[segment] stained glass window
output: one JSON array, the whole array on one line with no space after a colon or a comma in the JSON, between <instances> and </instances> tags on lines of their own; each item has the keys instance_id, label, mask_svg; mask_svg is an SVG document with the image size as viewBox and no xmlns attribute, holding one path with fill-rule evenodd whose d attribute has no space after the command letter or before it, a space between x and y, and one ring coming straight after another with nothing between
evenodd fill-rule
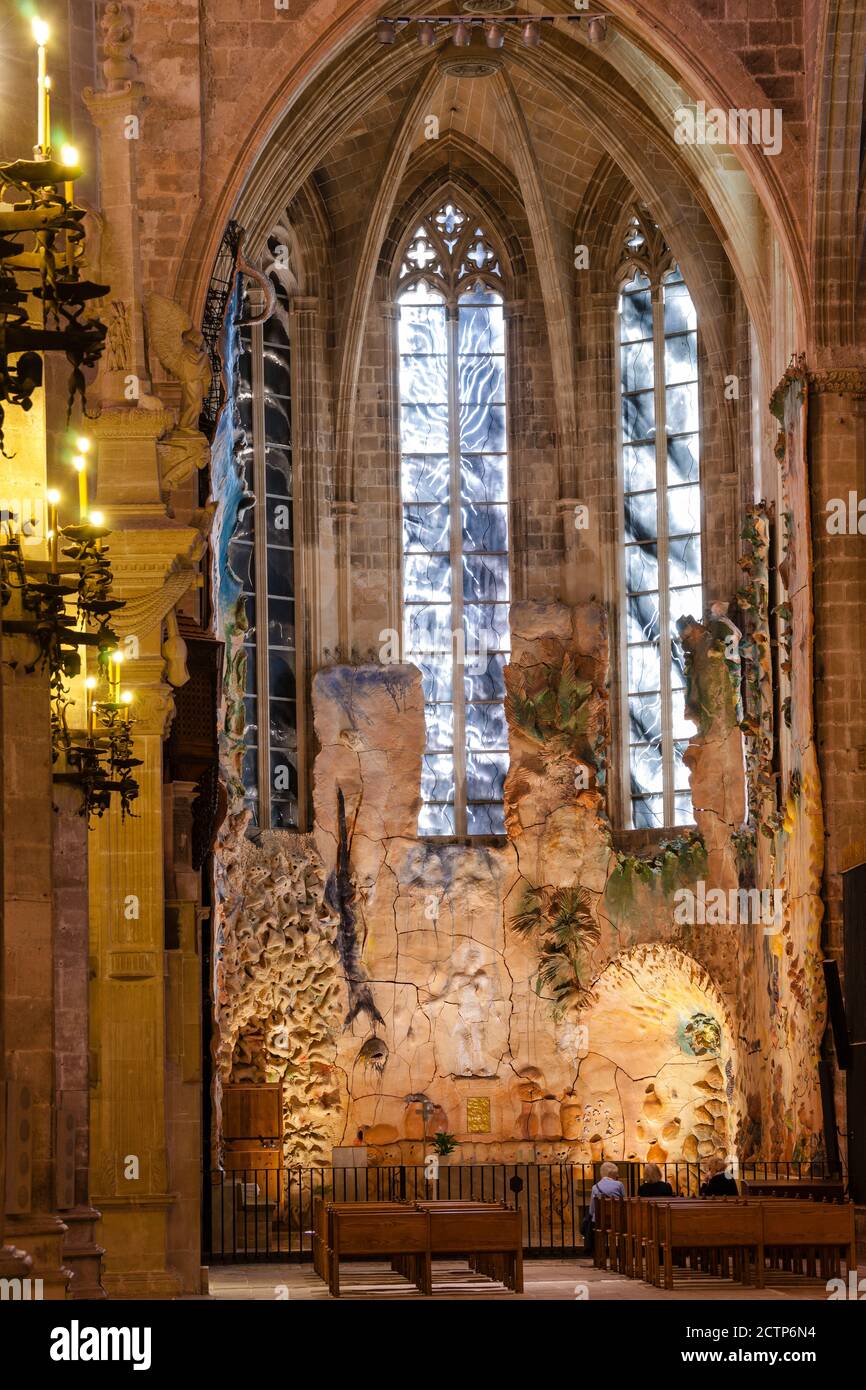
<instances>
[{"instance_id":1,"label":"stained glass window","mask_svg":"<svg viewBox=\"0 0 866 1390\"><path fill-rule=\"evenodd\" d=\"M620 366L620 429L622 468L622 575L624 583L623 652L623 717L628 809L634 828L669 827L693 822L688 770L682 757L694 728L684 717L684 664L676 626L678 617L702 614L699 380L696 310L681 273L655 225L638 212L632 220L627 237L618 315Z\"/></svg>"},{"instance_id":2,"label":"stained glass window","mask_svg":"<svg viewBox=\"0 0 866 1390\"><path fill-rule=\"evenodd\" d=\"M426 728L418 833L429 837L504 834L504 783L508 765L503 673L510 649L505 349L501 263L486 231L460 207L448 202L424 219L411 237L402 258L397 292L403 528L403 646L405 659L420 666L424 693Z\"/></svg>"},{"instance_id":3,"label":"stained glass window","mask_svg":"<svg viewBox=\"0 0 866 1390\"><path fill-rule=\"evenodd\" d=\"M247 681L243 776L247 804L253 814L253 823L262 828L297 827L300 813L294 517L292 462L291 378L288 294L278 272L270 276L277 297L274 312L263 325L240 327L235 392L235 450L243 459L248 502L232 540L230 561L242 584L247 624L245 639Z\"/></svg>"}]
</instances>

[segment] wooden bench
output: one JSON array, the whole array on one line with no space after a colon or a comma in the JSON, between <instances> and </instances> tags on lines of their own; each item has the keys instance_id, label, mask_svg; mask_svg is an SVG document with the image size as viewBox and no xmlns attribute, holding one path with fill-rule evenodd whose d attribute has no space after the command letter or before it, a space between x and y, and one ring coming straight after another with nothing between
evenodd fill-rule
<instances>
[{"instance_id":1,"label":"wooden bench","mask_svg":"<svg viewBox=\"0 0 866 1390\"><path fill-rule=\"evenodd\" d=\"M673 1260L676 1252L718 1251L725 1269L730 1255L734 1277L746 1283L748 1278L747 1251L754 1251L755 1285L762 1288L764 1280L764 1244L761 1206L735 1200L710 1199L683 1199L678 1202L667 1199L638 1199L655 1202L649 1222L656 1227L647 1244L652 1282L673 1289Z\"/></svg>"},{"instance_id":2,"label":"wooden bench","mask_svg":"<svg viewBox=\"0 0 866 1390\"><path fill-rule=\"evenodd\" d=\"M811 1277L821 1277L825 1280L839 1276L843 1256L848 1270L857 1268L854 1226L854 1204L850 1202L793 1201L789 1198L761 1201L764 1247L771 1267L795 1269Z\"/></svg>"},{"instance_id":3,"label":"wooden bench","mask_svg":"<svg viewBox=\"0 0 866 1390\"><path fill-rule=\"evenodd\" d=\"M432 1255L466 1254L472 1267L519 1293L523 1287L521 1214L503 1203L457 1200L419 1201L413 1204L397 1202L332 1202L319 1198L314 1205L313 1262L316 1273L328 1283L333 1296L340 1297L340 1258L350 1256L389 1257L393 1268L413 1282L424 1295L432 1293Z\"/></svg>"},{"instance_id":4,"label":"wooden bench","mask_svg":"<svg viewBox=\"0 0 866 1390\"><path fill-rule=\"evenodd\" d=\"M351 1207L332 1204L327 1212L329 1237L328 1260L329 1288L333 1297L340 1297L340 1259L345 1256L385 1257L394 1262L399 1260L401 1272L406 1273L422 1294L432 1293L429 1213L404 1204L394 1204L386 1210L374 1204L361 1204Z\"/></svg>"},{"instance_id":5,"label":"wooden bench","mask_svg":"<svg viewBox=\"0 0 866 1390\"><path fill-rule=\"evenodd\" d=\"M430 1223L430 1250L432 1255L457 1254L468 1256L471 1268L496 1280L518 1293L523 1292L522 1223L521 1213L505 1206L487 1204L452 1206L448 1202L432 1204L426 1208Z\"/></svg>"},{"instance_id":6,"label":"wooden bench","mask_svg":"<svg viewBox=\"0 0 866 1390\"><path fill-rule=\"evenodd\" d=\"M846 1199L843 1180L789 1180L751 1179L742 1183L744 1195L751 1198L771 1197L842 1203Z\"/></svg>"},{"instance_id":7,"label":"wooden bench","mask_svg":"<svg viewBox=\"0 0 866 1390\"><path fill-rule=\"evenodd\" d=\"M316 1198L314 1202L313 1219L313 1267L316 1274L326 1282L330 1282L330 1254L332 1246L332 1232L331 1213L335 1210L357 1210L369 1212L387 1213L394 1210L400 1211L409 1209L406 1202L334 1202L324 1198Z\"/></svg>"}]
</instances>

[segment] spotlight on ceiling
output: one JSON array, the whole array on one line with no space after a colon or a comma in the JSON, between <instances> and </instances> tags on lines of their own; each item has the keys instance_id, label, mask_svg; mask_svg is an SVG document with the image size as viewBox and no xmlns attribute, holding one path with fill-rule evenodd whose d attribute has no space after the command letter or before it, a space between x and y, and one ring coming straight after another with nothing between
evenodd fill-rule
<instances>
[{"instance_id":1,"label":"spotlight on ceiling","mask_svg":"<svg viewBox=\"0 0 866 1390\"><path fill-rule=\"evenodd\" d=\"M589 20L587 28L587 35L590 43L597 44L603 42L606 37L607 29L607 23L605 17L595 16Z\"/></svg>"},{"instance_id":2,"label":"spotlight on ceiling","mask_svg":"<svg viewBox=\"0 0 866 1390\"><path fill-rule=\"evenodd\" d=\"M436 27L430 20L422 20L418 26L418 38L421 45L426 47L430 47L434 46L436 37Z\"/></svg>"},{"instance_id":3,"label":"spotlight on ceiling","mask_svg":"<svg viewBox=\"0 0 866 1390\"><path fill-rule=\"evenodd\" d=\"M453 30L453 42L455 46L468 46L471 42L472 33L470 24L463 19L459 19Z\"/></svg>"},{"instance_id":4,"label":"spotlight on ceiling","mask_svg":"<svg viewBox=\"0 0 866 1390\"><path fill-rule=\"evenodd\" d=\"M524 25L522 31L522 41L525 46L532 47L538 46L540 42L540 26L538 22L534 20L528 20Z\"/></svg>"},{"instance_id":5,"label":"spotlight on ceiling","mask_svg":"<svg viewBox=\"0 0 866 1390\"><path fill-rule=\"evenodd\" d=\"M394 44L396 37L396 26L391 20L385 19L380 19L377 23L376 30L377 40L382 44Z\"/></svg>"},{"instance_id":6,"label":"spotlight on ceiling","mask_svg":"<svg viewBox=\"0 0 866 1390\"><path fill-rule=\"evenodd\" d=\"M494 49L498 49L502 47L504 43L504 34L501 26L494 22L489 22L485 28L485 41L488 48Z\"/></svg>"}]
</instances>

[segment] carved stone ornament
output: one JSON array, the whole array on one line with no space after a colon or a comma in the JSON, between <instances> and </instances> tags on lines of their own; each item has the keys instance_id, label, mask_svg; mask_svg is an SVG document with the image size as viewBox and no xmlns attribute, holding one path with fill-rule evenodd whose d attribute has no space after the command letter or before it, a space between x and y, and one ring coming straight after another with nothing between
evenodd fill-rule
<instances>
[{"instance_id":1,"label":"carved stone ornament","mask_svg":"<svg viewBox=\"0 0 866 1390\"><path fill-rule=\"evenodd\" d=\"M154 293L147 298L147 319L150 342L162 367L181 384L181 397L176 431L191 435L199 434L198 423L205 397L210 387L212 370L202 334L182 307L168 298ZM190 464L189 472L196 466Z\"/></svg>"},{"instance_id":2,"label":"carved stone ornament","mask_svg":"<svg viewBox=\"0 0 866 1390\"><path fill-rule=\"evenodd\" d=\"M138 63L132 55L132 16L126 8L115 0L111 0L104 8L99 24L103 34L103 50L105 55L102 66L106 90L110 92L123 91L129 83L134 82L138 75Z\"/></svg>"}]
</instances>

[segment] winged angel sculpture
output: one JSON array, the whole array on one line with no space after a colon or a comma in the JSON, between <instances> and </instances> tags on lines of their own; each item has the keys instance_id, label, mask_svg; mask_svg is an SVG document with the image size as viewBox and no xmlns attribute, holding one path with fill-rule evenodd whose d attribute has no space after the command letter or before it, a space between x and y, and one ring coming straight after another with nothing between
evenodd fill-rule
<instances>
[{"instance_id":1,"label":"winged angel sculpture","mask_svg":"<svg viewBox=\"0 0 866 1390\"><path fill-rule=\"evenodd\" d=\"M212 370L202 334L182 307L164 296L154 293L147 298L147 318L150 344L164 370L180 383L181 393L177 425L160 443L163 483L171 490L197 469L203 467L207 459L207 442L197 427L204 400L211 383Z\"/></svg>"}]
</instances>

